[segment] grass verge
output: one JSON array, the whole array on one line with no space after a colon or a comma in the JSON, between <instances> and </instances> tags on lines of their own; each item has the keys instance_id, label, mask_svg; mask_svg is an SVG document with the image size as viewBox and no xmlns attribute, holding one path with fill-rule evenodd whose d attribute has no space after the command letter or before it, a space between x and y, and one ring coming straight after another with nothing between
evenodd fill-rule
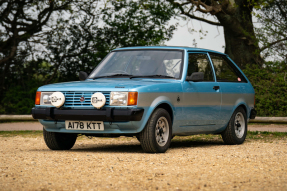
<instances>
[{"instance_id":1,"label":"grass verge","mask_svg":"<svg viewBox=\"0 0 287 191\"><path fill-rule=\"evenodd\" d=\"M0 121L0 125L2 123L24 123L22 122L27 123L25 122L29 123L34 122L38 122L38 120L24 120L20 121L18 120L12 121L14 120L10 121L12 120L2 120L4 121Z\"/></svg>"},{"instance_id":2,"label":"grass verge","mask_svg":"<svg viewBox=\"0 0 287 191\"><path fill-rule=\"evenodd\" d=\"M257 125L264 126L271 125L271 123L255 123L249 122L248 125L255 125L253 126Z\"/></svg>"},{"instance_id":3,"label":"grass verge","mask_svg":"<svg viewBox=\"0 0 287 191\"><path fill-rule=\"evenodd\" d=\"M248 139L253 140L266 140L266 141L274 139L287 139L287 132L273 132L261 131L263 132L259 131L248 131L247 137L247 141Z\"/></svg>"},{"instance_id":4,"label":"grass verge","mask_svg":"<svg viewBox=\"0 0 287 191\"><path fill-rule=\"evenodd\" d=\"M34 137L41 136L43 135L43 131L39 131L41 130L37 131L0 131L0 137L12 137L16 136L29 137Z\"/></svg>"}]
</instances>

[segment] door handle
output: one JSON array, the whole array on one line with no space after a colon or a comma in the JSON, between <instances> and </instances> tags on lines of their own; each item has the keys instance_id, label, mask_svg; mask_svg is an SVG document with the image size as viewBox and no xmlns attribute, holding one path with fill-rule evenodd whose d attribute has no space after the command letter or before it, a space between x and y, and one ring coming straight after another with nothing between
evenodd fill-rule
<instances>
[{"instance_id":1,"label":"door handle","mask_svg":"<svg viewBox=\"0 0 287 191\"><path fill-rule=\"evenodd\" d=\"M216 90L220 89L220 86L214 86L213 89Z\"/></svg>"}]
</instances>

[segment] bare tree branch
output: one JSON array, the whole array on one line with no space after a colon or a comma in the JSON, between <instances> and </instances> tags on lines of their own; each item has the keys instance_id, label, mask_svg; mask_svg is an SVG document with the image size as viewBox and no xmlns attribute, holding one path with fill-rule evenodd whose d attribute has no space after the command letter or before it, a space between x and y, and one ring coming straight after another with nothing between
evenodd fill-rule
<instances>
[{"instance_id":1,"label":"bare tree branch","mask_svg":"<svg viewBox=\"0 0 287 191\"><path fill-rule=\"evenodd\" d=\"M287 37L282 39L281 39L268 44L269 45L263 46L265 47L260 48L260 52L264 51L264 50L273 46L277 44L278 43L285 41L287 41Z\"/></svg>"},{"instance_id":2,"label":"bare tree branch","mask_svg":"<svg viewBox=\"0 0 287 191\"><path fill-rule=\"evenodd\" d=\"M186 12L183 7L184 6L192 3L193 0L188 0L192 2L186 2L182 3L174 2L174 0L166 0L176 7L182 12L180 13L190 18L195 19L200 21L205 22L212 25L219 26L223 26L218 22L216 22L202 18L203 17L198 17L193 14L190 14L191 10L192 12L193 6L191 6L191 8ZM196 4L198 3L194 4L194 5L198 5Z\"/></svg>"},{"instance_id":3,"label":"bare tree branch","mask_svg":"<svg viewBox=\"0 0 287 191\"><path fill-rule=\"evenodd\" d=\"M212 21L199 17L186 13L184 13L182 14L190 18L195 19L199 21L201 21L212 25L219 26L223 26L221 23Z\"/></svg>"},{"instance_id":4,"label":"bare tree branch","mask_svg":"<svg viewBox=\"0 0 287 191\"><path fill-rule=\"evenodd\" d=\"M196 11L199 11L203 13L209 13L213 15L214 15L222 11L222 5L218 4L216 4L212 3L212 6L208 5L200 0L189 0L191 3L197 6ZM205 8L203 10L201 7L201 6Z\"/></svg>"},{"instance_id":5,"label":"bare tree branch","mask_svg":"<svg viewBox=\"0 0 287 191\"><path fill-rule=\"evenodd\" d=\"M0 66L14 57L16 54L19 43L27 40L32 37L36 34L42 31L43 26L45 26L49 20L53 12L61 10L67 10L69 5L75 0L70 0L66 1L61 5L55 7L55 1L47 1L48 7L44 8L38 15L38 19L37 20L29 18L29 16L25 15L24 10L28 8L33 1L18 1L8 0L6 7L1 7L4 9L0 11L0 18L1 16L0 24L6 28L6 32L7 39L2 41L0 45L0 52L5 56L0 59ZM1 0L1 6L5 6ZM43 0L38 3L44 2Z\"/></svg>"}]
</instances>

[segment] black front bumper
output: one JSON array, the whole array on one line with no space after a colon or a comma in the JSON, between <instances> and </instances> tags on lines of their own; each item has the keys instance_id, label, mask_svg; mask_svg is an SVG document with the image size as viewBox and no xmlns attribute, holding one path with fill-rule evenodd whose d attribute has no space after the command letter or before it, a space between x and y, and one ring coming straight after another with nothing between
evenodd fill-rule
<instances>
[{"instance_id":1,"label":"black front bumper","mask_svg":"<svg viewBox=\"0 0 287 191\"><path fill-rule=\"evenodd\" d=\"M60 109L52 107L43 108L39 108L35 107L33 108L32 109L32 115L34 119L60 120L83 120L104 121L140 121L143 115L144 111L144 109L122 109L108 108L99 110L91 109L90 110L86 109Z\"/></svg>"}]
</instances>

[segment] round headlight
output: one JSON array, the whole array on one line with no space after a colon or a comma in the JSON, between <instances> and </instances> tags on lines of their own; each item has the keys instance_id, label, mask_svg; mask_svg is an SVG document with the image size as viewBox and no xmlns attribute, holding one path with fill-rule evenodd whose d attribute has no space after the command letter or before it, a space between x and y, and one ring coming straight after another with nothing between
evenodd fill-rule
<instances>
[{"instance_id":1,"label":"round headlight","mask_svg":"<svg viewBox=\"0 0 287 191\"><path fill-rule=\"evenodd\" d=\"M95 108L99 109L104 106L106 102L106 98L105 97L102 93L98 92L94 93L91 97L91 103Z\"/></svg>"},{"instance_id":2,"label":"round headlight","mask_svg":"<svg viewBox=\"0 0 287 191\"><path fill-rule=\"evenodd\" d=\"M50 97L51 104L54 106L58 108L62 106L65 102L65 97L63 93L61 92L54 92Z\"/></svg>"}]
</instances>

